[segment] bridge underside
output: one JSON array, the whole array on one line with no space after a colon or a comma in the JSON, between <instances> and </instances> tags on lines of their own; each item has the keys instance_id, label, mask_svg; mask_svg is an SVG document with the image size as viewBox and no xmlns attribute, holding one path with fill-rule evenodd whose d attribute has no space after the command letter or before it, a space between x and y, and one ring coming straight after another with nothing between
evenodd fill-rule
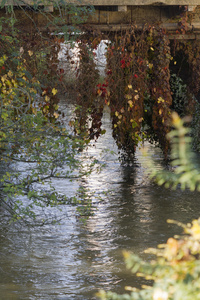
<instances>
[{"instance_id":1,"label":"bridge underside","mask_svg":"<svg viewBox=\"0 0 200 300\"><path fill-rule=\"evenodd\" d=\"M200 6L195 6L193 10L188 11L188 6L178 6L172 5L168 6L158 5L149 6L145 5L138 6L127 6L125 10L119 11L119 7L113 6L106 7L102 6L95 7L95 14L91 16L88 20L88 24L92 27L96 29L98 28L102 31L117 31L124 30L130 28L131 24L137 25L138 28L142 27L146 24L159 24L163 28L164 28L172 35L171 39L175 33L177 37L177 30L180 34L182 30L187 31L191 38L197 38L198 34L200 34ZM187 24L184 25L185 19L182 19L182 16L185 11L187 15ZM179 35L180 39L183 36ZM190 38L187 37L185 34L185 38ZM185 28L183 29L183 25Z\"/></svg>"},{"instance_id":2,"label":"bridge underside","mask_svg":"<svg viewBox=\"0 0 200 300\"><path fill-rule=\"evenodd\" d=\"M162 3L149 0L135 0L133 5L128 5L129 2L134 2L129 0L123 1L113 0L109 0L109 6L104 4L105 0L98 1L102 5L96 5L97 1L94 0L88 1L85 0L77 3L85 4L83 3L86 2L90 4L94 4L95 12L91 15L90 15L86 23L79 26L86 26L92 29L102 31L100 32L121 31L126 30L132 25L137 25L138 29L142 28L146 24L157 24L168 31L170 39L200 39L200 0L184 0L180 1L170 0L162 0ZM14 13L19 25L28 28L32 26L37 26L42 31L48 23L49 28L53 30L53 25L49 24L49 20L59 14L59 10L48 5L44 5L42 14L39 10L30 9L26 9L26 5L23 9L19 9L19 6L14 6ZM71 15L63 14L65 24L71 25ZM6 8L0 10L0 16L5 16ZM187 20L182 18L183 13L187 13ZM69 2L76 2L79 0L73 0ZM191 5L185 5L190 1ZM135 5L136 3L140 3L140 5ZM175 6L173 3L179 4ZM47 14L48 18L44 15ZM120 3L124 5L119 5ZM32 23L34 20L34 25Z\"/></svg>"}]
</instances>

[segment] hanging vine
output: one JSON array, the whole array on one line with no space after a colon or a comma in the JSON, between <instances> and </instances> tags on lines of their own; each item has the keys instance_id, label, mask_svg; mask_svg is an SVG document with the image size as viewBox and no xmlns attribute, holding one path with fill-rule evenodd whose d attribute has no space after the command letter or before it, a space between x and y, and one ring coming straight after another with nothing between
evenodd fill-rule
<instances>
[{"instance_id":1,"label":"hanging vine","mask_svg":"<svg viewBox=\"0 0 200 300\"><path fill-rule=\"evenodd\" d=\"M134 153L136 147L141 138L140 134L141 132L141 125L143 121L144 109L144 93L147 88L147 75L148 64L147 62L148 46L146 42L147 34L146 27L139 35L136 28L132 27L130 31L127 31L125 35L120 36L116 34L109 45L107 55L107 79L109 90L109 98L113 128L113 135L117 143L119 148L124 150L129 153Z\"/></svg>"},{"instance_id":2,"label":"hanging vine","mask_svg":"<svg viewBox=\"0 0 200 300\"><path fill-rule=\"evenodd\" d=\"M150 88L153 101L152 120L152 125L162 147L165 156L167 156L169 146L166 136L169 131L170 117L171 112L170 107L172 104L172 99L170 85L169 81L170 79L170 75L169 66L171 58L169 43L169 40L164 32L162 30L157 32L156 40L154 40L154 44L150 49L153 53L152 65L153 64L151 77L150 84Z\"/></svg>"},{"instance_id":3,"label":"hanging vine","mask_svg":"<svg viewBox=\"0 0 200 300\"><path fill-rule=\"evenodd\" d=\"M80 60L76 75L77 79L76 81L77 99L76 117L73 123L76 133L80 134L84 134L86 139L97 139L102 132L101 127L102 123L101 121L103 114L103 101L101 97L97 97L97 89L99 77L99 73L93 58L94 54L92 46L85 40L80 40L79 43L79 58Z\"/></svg>"},{"instance_id":4,"label":"hanging vine","mask_svg":"<svg viewBox=\"0 0 200 300\"><path fill-rule=\"evenodd\" d=\"M187 79L187 84L190 90L186 95L198 94L200 87L200 43L197 41L193 43L184 41L180 42L170 42L166 31L159 27L150 25L139 30L135 25L125 32L110 35L107 39L107 60L106 75L103 82L99 81L97 68L93 60L93 56L92 52L105 37L98 36L88 40L83 40L79 43L80 53L80 62L79 69L77 73L77 89L78 93L77 100L78 108L76 121L78 122L80 131L87 130L89 138L97 138L102 133L101 128L101 120L103 112L103 106L107 105L110 107L113 131L113 136L120 150L130 155L135 153L135 150L139 142L145 138L149 140L158 142L162 149L166 158L169 150L169 144L165 137L170 130L170 117L172 109L180 108L179 103L173 103L173 93L170 85L174 81L169 78L175 78L184 85L185 81L178 80L180 75L178 70L181 66L181 62L175 60L180 53L186 57L186 63L189 71L189 75ZM187 101L181 99L181 113L193 112L195 104L192 97L188 97ZM173 58L171 53L173 49ZM177 97L175 101L179 101Z\"/></svg>"},{"instance_id":5,"label":"hanging vine","mask_svg":"<svg viewBox=\"0 0 200 300\"><path fill-rule=\"evenodd\" d=\"M110 93L109 100L111 109L111 113L113 125L113 135L116 140L119 147L127 152L134 152L136 147L141 140L145 133L143 129L146 124L152 128L151 135L153 131L154 139L157 138L166 156L168 149L168 143L165 137L169 130L170 108L172 102L171 91L169 81L170 77L169 66L171 57L170 52L169 41L164 31L150 26L140 31L135 26L123 36L116 35L109 45L107 57L108 61L107 72L107 80ZM148 123L150 118L151 124Z\"/></svg>"}]
</instances>

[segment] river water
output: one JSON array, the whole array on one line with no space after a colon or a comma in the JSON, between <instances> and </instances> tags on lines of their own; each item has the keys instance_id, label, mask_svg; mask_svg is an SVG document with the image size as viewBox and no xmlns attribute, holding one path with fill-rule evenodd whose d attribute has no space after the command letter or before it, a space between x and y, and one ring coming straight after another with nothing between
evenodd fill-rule
<instances>
[{"instance_id":1,"label":"river water","mask_svg":"<svg viewBox=\"0 0 200 300\"><path fill-rule=\"evenodd\" d=\"M138 148L136 154L135 161L130 165L120 163L118 159L117 148L112 136L110 116L109 111L105 110L103 118L103 126L106 130L105 135L101 136L96 143L92 142L87 151L97 157L103 162L108 163L101 173L94 173L87 179L79 183L95 192L97 195L104 191L111 191L100 199L94 197L93 201L94 207L94 213L84 224L77 216L75 207L63 206L62 213L63 217L59 225L48 225L41 227L29 227L15 223L9 226L5 219L1 220L0 233L0 300L59 300L63 299L78 300L96 299L94 293L100 289L113 290L122 294L126 285L138 286L138 280L126 270L123 262L122 251L126 249L143 256L143 250L149 247L154 247L179 231L176 226L165 223L168 218L184 222L190 221L194 218L198 218L200 214L200 194L196 193L167 190L152 183L145 172L145 159ZM63 180L55 183L59 190L70 196L77 186ZM153 156L158 163L162 161L160 150L151 145L147 145L149 154ZM62 106L70 116L71 108L63 101ZM106 149L113 150L116 154L105 151ZM45 212L51 214L51 210Z\"/></svg>"}]
</instances>

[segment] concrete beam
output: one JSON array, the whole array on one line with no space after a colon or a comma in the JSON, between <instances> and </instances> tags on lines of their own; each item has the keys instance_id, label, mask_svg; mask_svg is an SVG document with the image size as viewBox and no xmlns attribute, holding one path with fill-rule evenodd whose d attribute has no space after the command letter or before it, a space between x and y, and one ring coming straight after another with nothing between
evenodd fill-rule
<instances>
[{"instance_id":1,"label":"concrete beam","mask_svg":"<svg viewBox=\"0 0 200 300\"><path fill-rule=\"evenodd\" d=\"M197 6L198 5L188 5L188 11L193 12L194 12Z\"/></svg>"},{"instance_id":2,"label":"concrete beam","mask_svg":"<svg viewBox=\"0 0 200 300\"><path fill-rule=\"evenodd\" d=\"M192 6L200 5L200 0L65 0L64 3L69 4L75 4L80 6L84 5L103 6L138 6L153 5L157 6L168 5L173 5L178 6L180 5L187 6L191 7ZM20 4L21 6L28 5L33 5L33 4L38 2L39 5L53 5L54 1L52 0L43 0L39 1L29 0L7 0L5 4L6 5L16 5Z\"/></svg>"},{"instance_id":3,"label":"concrete beam","mask_svg":"<svg viewBox=\"0 0 200 300\"><path fill-rule=\"evenodd\" d=\"M125 5L122 5L118 6L118 12L127 12L127 6Z\"/></svg>"},{"instance_id":4,"label":"concrete beam","mask_svg":"<svg viewBox=\"0 0 200 300\"><path fill-rule=\"evenodd\" d=\"M179 39L184 39L184 36L187 40L190 36L194 38L192 38L193 40L196 35L200 35L200 22L196 22L189 25L188 26L188 30L190 30L192 32L187 34L182 34L176 33L179 28L178 24L176 23L163 23L159 26L162 28L166 29L169 34L173 38L175 39L179 37ZM96 29L107 32L111 31L117 31L126 30L130 28L130 24L98 24L93 24L91 28ZM137 24L137 29L139 30L143 28L144 26L144 24Z\"/></svg>"},{"instance_id":5,"label":"concrete beam","mask_svg":"<svg viewBox=\"0 0 200 300\"><path fill-rule=\"evenodd\" d=\"M191 6L196 5L200 5L200 0L65 0L66 3L73 3L79 5L92 5L101 6L99 5L106 6L117 6L124 5L133 6L154 5L158 6L165 5L181 5L185 6L189 5Z\"/></svg>"},{"instance_id":6,"label":"concrete beam","mask_svg":"<svg viewBox=\"0 0 200 300\"><path fill-rule=\"evenodd\" d=\"M44 12L49 12L49 13L54 11L54 9L53 5L48 5L44 6Z\"/></svg>"}]
</instances>

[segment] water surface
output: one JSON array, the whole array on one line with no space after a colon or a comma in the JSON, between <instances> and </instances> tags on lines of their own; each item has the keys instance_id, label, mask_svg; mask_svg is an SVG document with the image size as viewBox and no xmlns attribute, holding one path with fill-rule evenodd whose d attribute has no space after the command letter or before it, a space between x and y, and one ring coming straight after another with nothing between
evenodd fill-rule
<instances>
[{"instance_id":1,"label":"water surface","mask_svg":"<svg viewBox=\"0 0 200 300\"><path fill-rule=\"evenodd\" d=\"M1 221L0 236L0 300L48 300L52 299L59 300L63 299L78 300L96 299L94 295L98 289L112 290L122 293L125 285L139 285L137 279L126 270L123 261L122 250L126 249L143 256L143 250L149 247L154 247L159 243L165 242L167 238L178 232L176 226L165 223L168 218L184 222L190 221L194 218L198 218L200 214L200 194L196 193L166 190L152 183L145 172L145 160L138 148L133 165L121 164L117 159L118 150L112 137L111 125L108 111L104 112L103 125L107 132L97 142L93 141L87 150L89 154L93 154L100 160L107 163L101 174L94 173L89 178L78 183L89 188L98 195L103 191L112 191L107 195L103 195L102 200L93 198L94 214L83 224L75 211L75 207L65 206L61 213L63 217L60 225L48 225L41 227L33 227L29 228L23 225L15 224L8 226L5 219ZM59 190L70 196L78 186L65 181L54 182ZM160 150L148 144L148 151L159 163L161 156ZM53 210L49 209L44 213L52 215ZM113 150L116 154L110 154L106 149ZM66 111L71 115L69 106Z\"/></svg>"}]
</instances>

